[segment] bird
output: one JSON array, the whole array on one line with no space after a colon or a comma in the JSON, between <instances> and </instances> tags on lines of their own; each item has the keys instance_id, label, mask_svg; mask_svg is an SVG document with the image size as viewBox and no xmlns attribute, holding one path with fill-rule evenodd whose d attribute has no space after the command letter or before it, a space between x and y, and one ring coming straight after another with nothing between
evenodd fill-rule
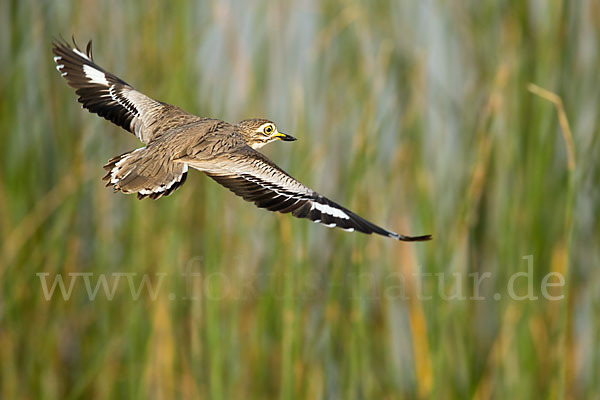
<instances>
[{"instance_id":1,"label":"bird","mask_svg":"<svg viewBox=\"0 0 600 400\"><path fill-rule=\"evenodd\" d=\"M431 235L407 236L382 228L302 184L257 150L265 145L279 140L291 142L297 140L293 136L280 132L274 122L263 118L247 119L233 124L217 119L193 115L176 106L150 98L94 62L91 41L81 51L73 36L71 44L62 38L51 43L57 70L74 90L82 107L134 134L145 145L112 158L103 166L107 173L102 179L117 192L136 194L139 199L157 199L171 194L185 183L189 167L200 171L235 194L261 208L282 213L289 213L298 218L305 218L328 227L337 227L347 231L381 235L401 241L424 241L432 239Z\"/></svg>"}]
</instances>

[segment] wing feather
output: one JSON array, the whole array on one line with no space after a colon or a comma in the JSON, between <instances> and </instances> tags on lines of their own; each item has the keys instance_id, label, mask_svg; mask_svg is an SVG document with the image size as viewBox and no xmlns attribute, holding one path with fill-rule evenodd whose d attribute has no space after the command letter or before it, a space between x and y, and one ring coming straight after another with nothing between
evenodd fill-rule
<instances>
[{"instance_id":1,"label":"wing feather","mask_svg":"<svg viewBox=\"0 0 600 400\"><path fill-rule=\"evenodd\" d=\"M377 234L405 241L420 241L432 239L430 235L412 237L401 235L378 226L368 221L342 206L308 188L292 177L263 155L247 146L243 146L233 153L228 153L212 159L210 163L202 162L196 162L192 159L185 160L190 166L201 170L214 180L245 200L253 203L258 207L282 213L289 213L298 218L305 218L329 227L337 227L349 231L357 231L367 234Z\"/></svg>"},{"instance_id":2,"label":"wing feather","mask_svg":"<svg viewBox=\"0 0 600 400\"><path fill-rule=\"evenodd\" d=\"M96 64L93 60L92 54L91 41L87 45L85 52L81 51L73 39L72 45L64 41L53 42L54 61L57 65L57 69L79 96L78 101L88 110L108 120L134 134L144 143L148 143L170 127L199 119L174 106L152 99L138 91L116 76Z\"/></svg>"}]
</instances>

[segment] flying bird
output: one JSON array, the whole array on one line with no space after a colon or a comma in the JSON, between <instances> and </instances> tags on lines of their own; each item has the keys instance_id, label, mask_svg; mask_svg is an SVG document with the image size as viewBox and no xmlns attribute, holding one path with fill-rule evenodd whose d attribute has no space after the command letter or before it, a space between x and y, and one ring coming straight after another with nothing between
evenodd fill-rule
<instances>
[{"instance_id":1,"label":"flying bird","mask_svg":"<svg viewBox=\"0 0 600 400\"><path fill-rule=\"evenodd\" d=\"M248 119L232 124L217 119L195 116L176 106L152 99L93 62L91 40L83 52L73 38L73 46L63 40L54 42L52 51L57 70L75 90L83 107L134 134L145 146L111 158L104 167L106 185L127 194L136 193L139 199L147 198L156 199L170 194L185 183L189 167L197 169L245 200L267 210L286 213L331 227L370 234L374 233L403 241L423 241L431 239L431 235L405 236L380 227L303 185L257 150L268 143L279 140L294 141L294 137L279 131L275 123L266 119Z\"/></svg>"}]
</instances>

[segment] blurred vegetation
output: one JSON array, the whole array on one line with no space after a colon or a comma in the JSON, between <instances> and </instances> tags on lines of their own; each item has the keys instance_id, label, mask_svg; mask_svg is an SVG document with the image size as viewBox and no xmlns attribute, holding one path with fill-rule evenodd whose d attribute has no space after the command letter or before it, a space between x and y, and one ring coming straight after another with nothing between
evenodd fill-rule
<instances>
[{"instance_id":1,"label":"blurred vegetation","mask_svg":"<svg viewBox=\"0 0 600 400\"><path fill-rule=\"evenodd\" d=\"M139 2L0 1L0 398L322 398L524 398L600 398L600 179L598 127L600 7L595 1L389 1L385 0ZM263 151L302 182L388 228L407 234L435 234L432 243L411 244L335 230L254 208L194 170L183 188L161 201L140 201L104 188L102 164L110 157L140 146L135 137L78 107L75 95L53 67L51 39L72 34L83 44L93 38L95 61L152 97L175 104L193 113L233 121L249 117L267 117L300 140L270 145ZM56 294L46 301L38 274L45 273L50 284L57 274L90 273L93 285L101 274L135 273L136 286L147 273L156 287L160 274L167 274L155 299L145 292L133 300L123 278L112 300L100 294L91 302L81 281L75 285L69 301ZM510 299L506 289L512 274L527 270L526 256L532 256L535 301ZM574 144L575 166L569 170L565 133L553 102L526 89L531 82L561 97ZM548 301L540 293L540 281L551 271L565 275L564 300ZM448 300L444 296L462 288L466 296L476 295L470 274L491 273L478 290L482 300ZM526 280L518 279L518 293L527 292ZM183 279L187 270L202 275L197 279ZM196 299L185 298L190 286ZM443 274L439 293L437 274Z\"/></svg>"}]
</instances>

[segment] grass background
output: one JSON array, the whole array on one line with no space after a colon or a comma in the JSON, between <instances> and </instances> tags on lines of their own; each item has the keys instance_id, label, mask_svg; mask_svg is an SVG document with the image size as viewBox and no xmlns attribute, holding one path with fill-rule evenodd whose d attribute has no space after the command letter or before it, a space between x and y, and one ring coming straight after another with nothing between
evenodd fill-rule
<instances>
[{"instance_id":1,"label":"grass background","mask_svg":"<svg viewBox=\"0 0 600 400\"><path fill-rule=\"evenodd\" d=\"M131 2L6 0L0 8L0 398L285 398L478 398L600 398L600 180L598 127L600 6L592 0L556 1L269 1ZM183 188L156 203L114 193L103 187L101 166L110 157L140 146L133 136L82 110L52 62L51 39L72 34L83 44L93 38L95 61L145 93L197 114L231 121L266 116L299 141L269 145L264 152L301 181L382 225L406 234L434 234L432 243L412 244L344 232L256 209L193 170ZM155 300L145 291L134 301L123 278L111 301L101 294L91 302L80 280L68 301L56 294L47 302L37 273L48 273L48 279L74 272L92 273L93 285L100 274L134 273L137 286L146 273L155 284L167 273ZM571 167L554 104L526 89L532 82L561 96L572 134L576 164ZM532 256L534 301L510 299L506 288L512 275L527 270L526 256ZM548 272L561 272L567 284L551 292L565 299L552 302L543 298L539 285ZM475 296L470 273L491 274L480 287L481 300L446 299L454 292ZM527 293L526 279L518 279L517 293ZM186 270L202 276L184 280ZM196 299L185 299L190 287Z\"/></svg>"}]
</instances>

